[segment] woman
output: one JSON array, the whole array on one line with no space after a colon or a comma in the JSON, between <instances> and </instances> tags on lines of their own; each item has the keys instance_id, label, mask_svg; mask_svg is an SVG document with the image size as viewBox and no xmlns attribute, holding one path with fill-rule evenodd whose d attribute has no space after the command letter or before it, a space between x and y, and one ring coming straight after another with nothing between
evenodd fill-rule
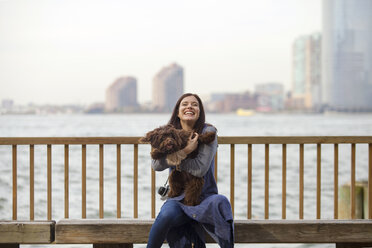
<instances>
[{"instance_id":1,"label":"woman","mask_svg":"<svg viewBox=\"0 0 372 248\"><path fill-rule=\"evenodd\" d=\"M166 239L171 247L205 247L204 230L206 230L216 241L222 248L234 247L233 228L233 220L231 206L227 198L218 194L217 187L214 176L214 159L217 149L217 135L213 142L209 144L200 144L198 147L198 134L208 131L216 131L215 127L205 123L205 112L200 98L195 94L187 93L180 97L175 106L171 117L169 123L173 125L178 129L191 130L195 132L195 136L189 139L187 146L179 152L184 156L189 155L181 163L180 168L198 177L203 177L205 182L202 190L201 203L196 206L187 206L182 203L184 195L173 198L169 198L162 207L150 231L147 248L156 248L160 247ZM168 168L173 169L164 159L152 160L152 168L157 171L161 171ZM195 154L197 148L197 154Z\"/></svg>"}]
</instances>

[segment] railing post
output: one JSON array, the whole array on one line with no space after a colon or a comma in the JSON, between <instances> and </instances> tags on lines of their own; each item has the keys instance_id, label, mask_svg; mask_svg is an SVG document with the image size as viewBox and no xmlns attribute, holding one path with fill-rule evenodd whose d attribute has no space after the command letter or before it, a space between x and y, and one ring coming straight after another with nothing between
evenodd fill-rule
<instances>
[{"instance_id":1,"label":"railing post","mask_svg":"<svg viewBox=\"0 0 372 248\"><path fill-rule=\"evenodd\" d=\"M282 219L286 219L286 159L287 149L286 144L282 144Z\"/></svg>"},{"instance_id":2,"label":"railing post","mask_svg":"<svg viewBox=\"0 0 372 248\"><path fill-rule=\"evenodd\" d=\"M13 183L13 216L13 220L17 220L17 145L13 145L12 148L12 165Z\"/></svg>"},{"instance_id":3,"label":"railing post","mask_svg":"<svg viewBox=\"0 0 372 248\"><path fill-rule=\"evenodd\" d=\"M134 177L133 181L134 185L134 198L133 196L134 205L133 203L134 209L134 218L138 218L138 144L134 144Z\"/></svg>"},{"instance_id":4,"label":"railing post","mask_svg":"<svg viewBox=\"0 0 372 248\"><path fill-rule=\"evenodd\" d=\"M303 219L304 213L304 173L304 144L300 144L300 155L299 176L299 219Z\"/></svg>"},{"instance_id":5,"label":"railing post","mask_svg":"<svg viewBox=\"0 0 372 248\"><path fill-rule=\"evenodd\" d=\"M121 145L119 144L117 144L117 218L121 218Z\"/></svg>"},{"instance_id":6,"label":"railing post","mask_svg":"<svg viewBox=\"0 0 372 248\"><path fill-rule=\"evenodd\" d=\"M334 219L338 219L338 144L334 144Z\"/></svg>"},{"instance_id":7,"label":"railing post","mask_svg":"<svg viewBox=\"0 0 372 248\"><path fill-rule=\"evenodd\" d=\"M252 144L248 144L248 181L247 185L248 189L247 190L248 194L247 199L247 205L248 209L247 218L250 219L252 218Z\"/></svg>"},{"instance_id":8,"label":"railing post","mask_svg":"<svg viewBox=\"0 0 372 248\"><path fill-rule=\"evenodd\" d=\"M82 219L85 219L86 217L86 144L82 144Z\"/></svg>"},{"instance_id":9,"label":"railing post","mask_svg":"<svg viewBox=\"0 0 372 248\"><path fill-rule=\"evenodd\" d=\"M48 144L47 147L47 216L48 220L52 220L52 151L51 144Z\"/></svg>"},{"instance_id":10,"label":"railing post","mask_svg":"<svg viewBox=\"0 0 372 248\"><path fill-rule=\"evenodd\" d=\"M69 218L69 146L67 143L65 146L65 217L66 219Z\"/></svg>"},{"instance_id":11,"label":"railing post","mask_svg":"<svg viewBox=\"0 0 372 248\"><path fill-rule=\"evenodd\" d=\"M232 209L232 213L234 217L234 203L235 189L235 146L234 144L230 144L230 201Z\"/></svg>"},{"instance_id":12,"label":"railing post","mask_svg":"<svg viewBox=\"0 0 372 248\"><path fill-rule=\"evenodd\" d=\"M372 144L370 143L368 147L369 147L369 164L368 168L369 166L368 172L369 170L368 177L368 212L368 218L371 219L372 219Z\"/></svg>"},{"instance_id":13,"label":"railing post","mask_svg":"<svg viewBox=\"0 0 372 248\"><path fill-rule=\"evenodd\" d=\"M99 147L99 218L104 218L104 149L103 144L100 144Z\"/></svg>"},{"instance_id":14,"label":"railing post","mask_svg":"<svg viewBox=\"0 0 372 248\"><path fill-rule=\"evenodd\" d=\"M356 151L355 143L352 143L351 146L351 185L350 190L351 190L350 194L351 202L351 219L355 219L355 168L355 149Z\"/></svg>"},{"instance_id":15,"label":"railing post","mask_svg":"<svg viewBox=\"0 0 372 248\"><path fill-rule=\"evenodd\" d=\"M317 219L320 219L321 217L321 145L319 142L317 145Z\"/></svg>"},{"instance_id":16,"label":"railing post","mask_svg":"<svg viewBox=\"0 0 372 248\"><path fill-rule=\"evenodd\" d=\"M34 220L34 146L32 143L30 146L30 220Z\"/></svg>"},{"instance_id":17,"label":"railing post","mask_svg":"<svg viewBox=\"0 0 372 248\"><path fill-rule=\"evenodd\" d=\"M265 219L268 219L269 217L269 144L265 144Z\"/></svg>"}]
</instances>

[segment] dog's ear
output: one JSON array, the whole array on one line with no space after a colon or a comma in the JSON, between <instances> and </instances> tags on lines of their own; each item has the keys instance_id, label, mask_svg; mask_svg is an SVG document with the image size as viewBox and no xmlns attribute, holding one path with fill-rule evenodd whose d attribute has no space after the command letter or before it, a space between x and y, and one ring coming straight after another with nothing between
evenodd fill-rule
<instances>
[{"instance_id":1,"label":"dog's ear","mask_svg":"<svg viewBox=\"0 0 372 248\"><path fill-rule=\"evenodd\" d=\"M200 135L199 135L198 139L201 143L208 144L212 142L212 140L213 142L216 136L216 133L214 132L206 132L204 133Z\"/></svg>"},{"instance_id":2,"label":"dog's ear","mask_svg":"<svg viewBox=\"0 0 372 248\"><path fill-rule=\"evenodd\" d=\"M165 155L165 154L156 148L153 148L151 151L151 157L154 159L159 159L166 156Z\"/></svg>"}]
</instances>

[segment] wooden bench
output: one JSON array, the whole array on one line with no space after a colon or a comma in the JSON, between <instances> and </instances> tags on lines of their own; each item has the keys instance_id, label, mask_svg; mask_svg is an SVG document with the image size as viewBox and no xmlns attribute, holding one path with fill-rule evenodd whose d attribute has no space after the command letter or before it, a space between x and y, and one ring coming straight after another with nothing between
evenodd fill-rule
<instances>
[{"instance_id":1,"label":"wooden bench","mask_svg":"<svg viewBox=\"0 0 372 248\"><path fill-rule=\"evenodd\" d=\"M54 241L55 231L55 221L6 221L0 220L0 247L12 248L19 247L19 244L49 244Z\"/></svg>"},{"instance_id":2,"label":"wooden bench","mask_svg":"<svg viewBox=\"0 0 372 248\"><path fill-rule=\"evenodd\" d=\"M235 243L335 243L337 248L356 247L372 247L372 220L235 220ZM68 219L57 221L55 231L55 244L92 244L96 248L109 248L117 247L124 248L132 247L132 243L146 243L153 220L125 219L121 219L77 220ZM209 237L206 242L214 242Z\"/></svg>"}]
</instances>

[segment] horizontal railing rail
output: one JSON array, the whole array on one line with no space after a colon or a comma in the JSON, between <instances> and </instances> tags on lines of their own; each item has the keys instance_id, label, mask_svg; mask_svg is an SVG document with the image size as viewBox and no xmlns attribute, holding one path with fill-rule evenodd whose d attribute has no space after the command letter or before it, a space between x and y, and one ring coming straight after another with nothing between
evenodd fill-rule
<instances>
[{"instance_id":1,"label":"horizontal railing rail","mask_svg":"<svg viewBox=\"0 0 372 248\"><path fill-rule=\"evenodd\" d=\"M353 220L355 216L356 154L356 144L368 144L368 218L372 220L372 136L269 136L261 137L223 136L218 138L218 143L222 145L230 145L230 201L234 212L235 206L235 167L236 162L235 155L236 145L247 145L247 219L252 219L252 169L253 145L264 145L264 218L269 219L269 209L270 155L270 145L281 145L282 175L282 219L286 219L287 183L287 144L298 145L299 151L299 219L304 219L304 145L311 144L316 145L316 218L321 219L321 199L322 145L327 144L333 145L333 161L334 171L333 180L334 190L333 194L334 204L334 219L338 219L338 196L339 144L350 144L350 196L350 215ZM1 137L0 146L12 146L12 219L17 220L18 199L17 194L17 167L18 146L29 146L29 167L30 199L29 203L30 211L30 221L35 219L34 209L35 181L35 146L45 145L47 149L46 155L47 165L47 219L52 221L52 148L56 145L64 145L64 217L69 219L69 183L70 145L81 145L81 166L82 172L81 179L82 219L86 219L87 203L86 199L87 189L86 181L87 161L87 145L99 145L99 217L104 219L104 145L116 145L116 174L117 197L116 201L117 209L116 217L121 219L121 145L133 145L133 217L138 218L138 182L139 175L138 170L139 144L139 137ZM151 170L151 217L155 218L155 198L156 194L155 183L155 172ZM217 151L215 162L215 176L217 180L219 155Z\"/></svg>"},{"instance_id":2,"label":"horizontal railing rail","mask_svg":"<svg viewBox=\"0 0 372 248\"><path fill-rule=\"evenodd\" d=\"M334 143L342 144L349 143L368 144L372 143L372 136L218 136L218 144L315 144L319 143L324 144L336 144ZM132 136L130 137L0 137L0 145L28 145L32 144L36 145L47 144L69 144L73 145L84 144L140 144L139 140L141 137Z\"/></svg>"}]
</instances>

